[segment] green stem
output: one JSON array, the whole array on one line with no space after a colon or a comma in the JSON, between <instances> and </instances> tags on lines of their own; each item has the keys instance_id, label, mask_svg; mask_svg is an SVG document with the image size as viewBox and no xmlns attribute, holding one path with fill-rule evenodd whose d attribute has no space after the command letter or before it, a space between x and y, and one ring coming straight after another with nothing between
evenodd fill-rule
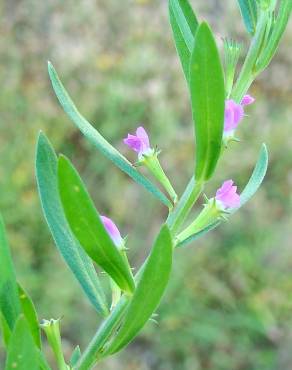
<instances>
[{"instance_id":1,"label":"green stem","mask_svg":"<svg viewBox=\"0 0 292 370\"><path fill-rule=\"evenodd\" d=\"M179 202L173 210L169 215L166 222L172 233L174 235L183 223L188 215L194 204L200 195L203 189L204 184L199 182L196 184L194 178L192 178L189 183Z\"/></svg>"},{"instance_id":2,"label":"green stem","mask_svg":"<svg viewBox=\"0 0 292 370\"><path fill-rule=\"evenodd\" d=\"M129 302L129 298L127 296L123 296L110 315L102 324L92 339L90 343L82 355L74 369L83 370L89 370L98 360L102 355L101 351L106 342L109 340L114 330L116 329L120 322Z\"/></svg>"},{"instance_id":3,"label":"green stem","mask_svg":"<svg viewBox=\"0 0 292 370\"><path fill-rule=\"evenodd\" d=\"M262 46L262 42L264 38L266 28L267 20L267 12L262 11L260 15L255 34L253 38L247 55L241 71L235 85L231 96L235 101L239 103L242 99L244 95L252 83L255 77L254 72L254 68Z\"/></svg>"}]
</instances>

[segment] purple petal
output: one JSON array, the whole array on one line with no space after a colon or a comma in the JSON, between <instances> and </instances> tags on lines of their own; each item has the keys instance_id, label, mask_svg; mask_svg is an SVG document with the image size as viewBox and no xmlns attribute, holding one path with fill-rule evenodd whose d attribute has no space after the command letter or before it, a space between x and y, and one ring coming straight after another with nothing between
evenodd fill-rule
<instances>
[{"instance_id":1,"label":"purple petal","mask_svg":"<svg viewBox=\"0 0 292 370\"><path fill-rule=\"evenodd\" d=\"M244 106L249 105L255 102L255 98L254 98L250 95L245 95L242 100L241 102L241 106L242 105Z\"/></svg>"},{"instance_id":2,"label":"purple petal","mask_svg":"<svg viewBox=\"0 0 292 370\"><path fill-rule=\"evenodd\" d=\"M216 194L216 198L221 196L229 192L233 185L233 181L231 180L226 180L222 185L217 191Z\"/></svg>"},{"instance_id":3,"label":"purple petal","mask_svg":"<svg viewBox=\"0 0 292 370\"><path fill-rule=\"evenodd\" d=\"M238 193L237 195L237 186L233 186L234 182L231 180L226 180L222 185L217 191L216 194L215 199L219 201L223 204L224 208L234 208L239 207L240 203L240 197Z\"/></svg>"},{"instance_id":4,"label":"purple petal","mask_svg":"<svg viewBox=\"0 0 292 370\"><path fill-rule=\"evenodd\" d=\"M105 216L100 216L102 222L106 230L116 246L118 247L122 245L123 244L123 240L119 231L117 227L113 221L109 218Z\"/></svg>"},{"instance_id":5,"label":"purple petal","mask_svg":"<svg viewBox=\"0 0 292 370\"><path fill-rule=\"evenodd\" d=\"M149 138L147 133L143 127L141 126L137 128L136 133L137 137L141 139L145 145L145 146L148 150L150 147Z\"/></svg>"},{"instance_id":6,"label":"purple petal","mask_svg":"<svg viewBox=\"0 0 292 370\"><path fill-rule=\"evenodd\" d=\"M240 104L236 104L234 107L234 122L236 128L241 120L242 120L244 116L244 112L243 108Z\"/></svg>"},{"instance_id":7,"label":"purple petal","mask_svg":"<svg viewBox=\"0 0 292 370\"><path fill-rule=\"evenodd\" d=\"M244 116L244 111L242 106L234 101L230 99L225 101L225 112L224 131L226 132L234 130L238 125Z\"/></svg>"},{"instance_id":8,"label":"purple petal","mask_svg":"<svg viewBox=\"0 0 292 370\"><path fill-rule=\"evenodd\" d=\"M225 109L225 114L224 127L224 131L231 131L234 127L234 114L233 110L229 107L227 106Z\"/></svg>"},{"instance_id":9,"label":"purple petal","mask_svg":"<svg viewBox=\"0 0 292 370\"><path fill-rule=\"evenodd\" d=\"M128 134L127 138L126 138L122 141L127 145L133 150L138 153L139 156L146 154L151 150L149 142L149 138L146 131L145 130L141 125L140 127L138 127L136 131L136 135L134 135Z\"/></svg>"},{"instance_id":10,"label":"purple petal","mask_svg":"<svg viewBox=\"0 0 292 370\"><path fill-rule=\"evenodd\" d=\"M140 152L143 147L143 145L142 140L133 135L129 134L127 135L129 136L122 141L133 150L138 153L140 153Z\"/></svg>"}]
</instances>

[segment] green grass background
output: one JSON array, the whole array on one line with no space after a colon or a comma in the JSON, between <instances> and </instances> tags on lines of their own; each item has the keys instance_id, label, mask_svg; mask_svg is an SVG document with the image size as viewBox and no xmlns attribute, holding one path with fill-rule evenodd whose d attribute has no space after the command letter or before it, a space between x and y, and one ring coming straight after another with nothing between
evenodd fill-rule
<instances>
[{"instance_id":1,"label":"green grass background","mask_svg":"<svg viewBox=\"0 0 292 370\"><path fill-rule=\"evenodd\" d=\"M153 197L140 188L104 158L82 137L60 108L49 84L46 68L47 59L53 62L79 109L109 141L130 158L135 158L123 145L122 138L142 123L150 133L152 143L162 148L161 161L180 194L193 171L194 142L189 100L185 83L172 41L165 0L48 0L0 0L0 208L6 221L12 251L19 279L33 297L41 318L63 317L62 324L65 352L67 357L78 342L84 347L94 332L99 320L55 248L41 212L34 174L34 152L38 131L43 130L53 143L57 151L69 156L80 171L100 211L114 219L124 235L129 235L130 258L133 266L139 266L147 254L159 225L165 219L166 211ZM292 368L292 248L291 244L292 118L292 29L290 23L275 59L249 91L257 99L237 133L242 141L231 146L218 167L215 177L206 190L207 195L211 196L224 179L233 178L241 190L252 171L261 143L266 142L270 151L270 167L264 184L253 200L227 223L187 248L176 252L171 281L159 310L158 325L150 323L128 349L101 364L97 369L110 370L288 370ZM235 1L192 0L200 19L207 19L216 33L218 43L222 49L221 37L230 36L242 41L246 49L248 39ZM0 361L4 363L2 351Z\"/></svg>"}]
</instances>

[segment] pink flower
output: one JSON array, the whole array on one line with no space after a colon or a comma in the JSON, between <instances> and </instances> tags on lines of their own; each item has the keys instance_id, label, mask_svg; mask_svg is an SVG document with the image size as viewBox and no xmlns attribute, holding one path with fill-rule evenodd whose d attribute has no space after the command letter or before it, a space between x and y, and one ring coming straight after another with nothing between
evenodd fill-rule
<instances>
[{"instance_id":1,"label":"pink flower","mask_svg":"<svg viewBox=\"0 0 292 370\"><path fill-rule=\"evenodd\" d=\"M224 208L224 209L229 208L236 208L240 206L240 197L238 193L237 195L237 186L233 186L234 182L232 180L228 180L223 183L221 187L217 190L215 199L221 203Z\"/></svg>"},{"instance_id":2,"label":"pink flower","mask_svg":"<svg viewBox=\"0 0 292 370\"><path fill-rule=\"evenodd\" d=\"M148 134L142 126L139 126L136 131L136 135L128 134L127 138L126 138L122 141L133 150L138 153L138 156L141 157L145 154L149 154L153 151L150 146Z\"/></svg>"},{"instance_id":3,"label":"pink flower","mask_svg":"<svg viewBox=\"0 0 292 370\"><path fill-rule=\"evenodd\" d=\"M124 244L122 243L124 242L121 236L120 232L114 222L109 218L105 216L100 216L102 222L106 230L116 246L119 247Z\"/></svg>"},{"instance_id":4,"label":"pink flower","mask_svg":"<svg viewBox=\"0 0 292 370\"><path fill-rule=\"evenodd\" d=\"M255 100L254 98L249 95L245 95L242 100L240 104L237 104L234 100L230 99L225 101L225 112L224 129L224 133L228 135L233 133L244 116L244 106L252 104Z\"/></svg>"},{"instance_id":5,"label":"pink flower","mask_svg":"<svg viewBox=\"0 0 292 370\"><path fill-rule=\"evenodd\" d=\"M240 122L244 116L244 112L243 107L239 104L236 103L232 100L226 100L225 103L225 115L224 128L224 132L229 132L235 130Z\"/></svg>"}]
</instances>

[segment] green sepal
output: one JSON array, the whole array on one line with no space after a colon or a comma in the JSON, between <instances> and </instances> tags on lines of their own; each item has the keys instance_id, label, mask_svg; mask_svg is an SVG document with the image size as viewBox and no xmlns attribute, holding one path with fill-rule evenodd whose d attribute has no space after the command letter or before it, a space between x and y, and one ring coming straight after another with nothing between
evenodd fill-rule
<instances>
[{"instance_id":1,"label":"green sepal","mask_svg":"<svg viewBox=\"0 0 292 370\"><path fill-rule=\"evenodd\" d=\"M159 152L154 152L148 155L144 154L140 160L140 163L145 165L152 174L156 179L164 188L167 192L172 200L172 201L174 205L177 201L177 195L171 183L165 173L159 161L158 156Z\"/></svg>"},{"instance_id":2,"label":"green sepal","mask_svg":"<svg viewBox=\"0 0 292 370\"><path fill-rule=\"evenodd\" d=\"M212 223L213 223L220 219L223 215L223 211L218 207L216 203L215 198L212 198L205 204L203 209L200 213L196 218L187 228L177 235L175 244L180 244L184 240L188 239L192 235L196 234Z\"/></svg>"},{"instance_id":3,"label":"green sepal","mask_svg":"<svg viewBox=\"0 0 292 370\"><path fill-rule=\"evenodd\" d=\"M68 222L75 236L88 255L111 277L122 290L132 294L135 288L134 279L130 268L126 260L115 245L105 228L85 186L77 171L66 157L60 155L58 166L59 191L63 207Z\"/></svg>"}]
</instances>

